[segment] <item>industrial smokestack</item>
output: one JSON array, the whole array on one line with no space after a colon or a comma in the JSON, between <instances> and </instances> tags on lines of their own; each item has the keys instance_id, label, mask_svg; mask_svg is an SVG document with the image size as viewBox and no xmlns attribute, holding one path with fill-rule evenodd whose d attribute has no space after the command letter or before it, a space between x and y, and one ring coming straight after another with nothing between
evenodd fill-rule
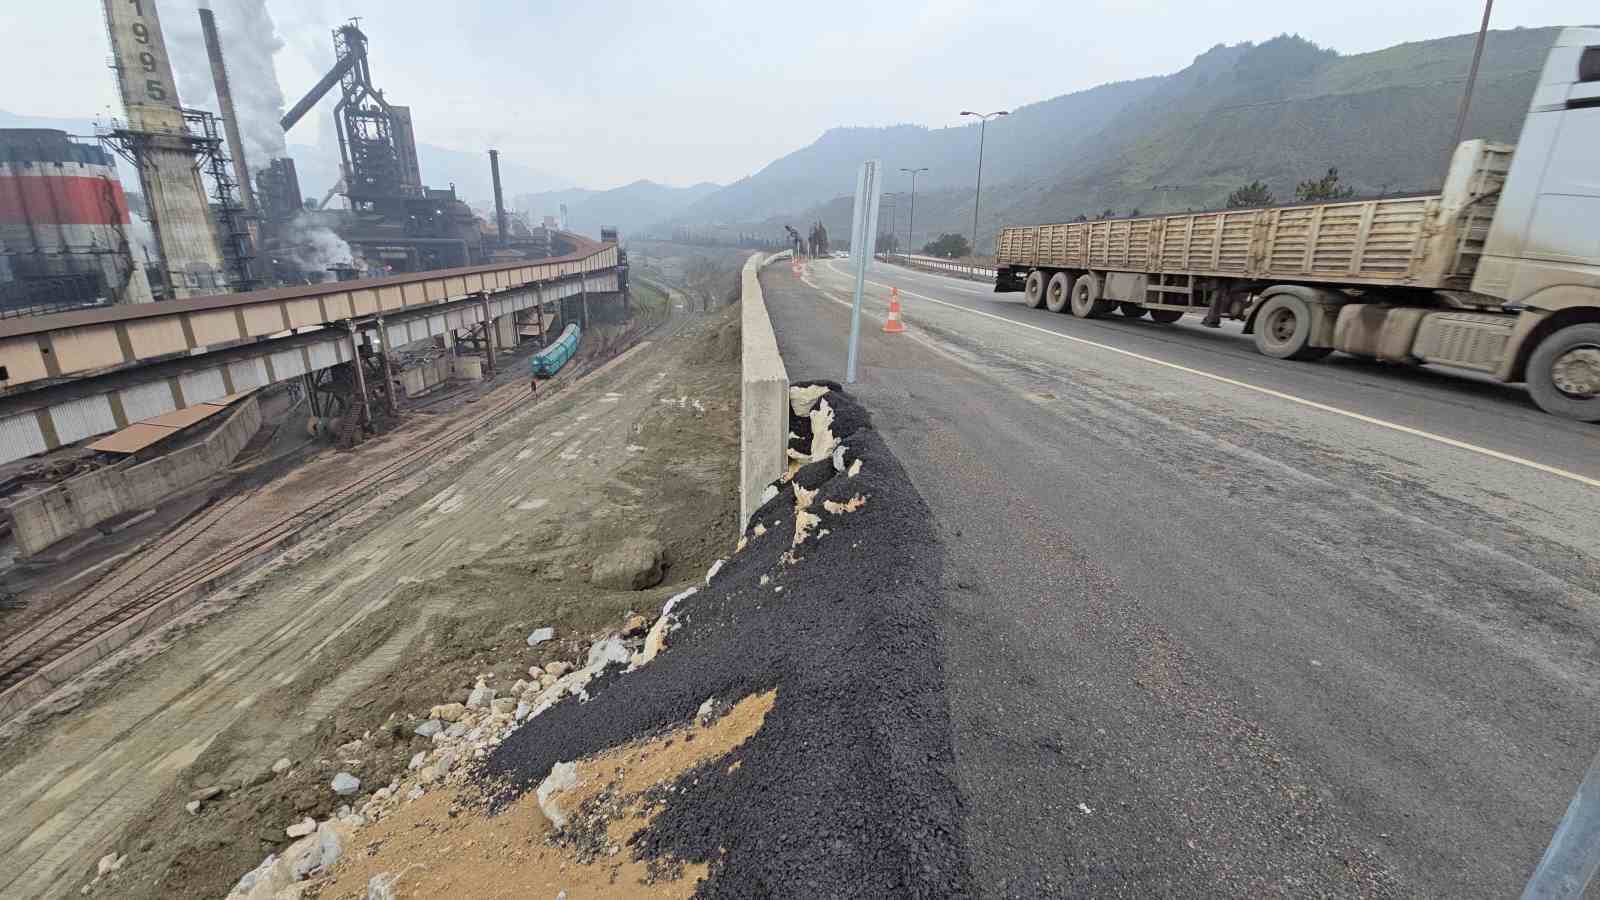
<instances>
[{"instance_id":1,"label":"industrial smokestack","mask_svg":"<svg viewBox=\"0 0 1600 900\"><path fill-rule=\"evenodd\" d=\"M226 276L222 257L210 219L208 203L196 165L196 155L181 107L154 0L132 3L102 0L127 127L119 131L134 154L160 254L169 300L225 290Z\"/></svg>"},{"instance_id":2,"label":"industrial smokestack","mask_svg":"<svg viewBox=\"0 0 1600 900\"><path fill-rule=\"evenodd\" d=\"M257 207L246 158L245 148L241 139L240 125L235 108L214 16L211 9L202 7L198 11L221 116L224 121L225 133L232 157L232 165L242 200L246 209L253 213L257 211Z\"/></svg>"},{"instance_id":3,"label":"industrial smokestack","mask_svg":"<svg viewBox=\"0 0 1600 900\"><path fill-rule=\"evenodd\" d=\"M491 149L489 152L494 195L499 246L506 247L509 238L507 216L504 205L502 186L499 163L499 155L497 150Z\"/></svg>"}]
</instances>

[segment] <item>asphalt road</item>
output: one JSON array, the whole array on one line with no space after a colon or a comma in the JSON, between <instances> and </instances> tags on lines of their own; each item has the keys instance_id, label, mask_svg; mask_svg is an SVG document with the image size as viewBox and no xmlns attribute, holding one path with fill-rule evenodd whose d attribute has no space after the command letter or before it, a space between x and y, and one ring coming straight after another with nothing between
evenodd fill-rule
<instances>
[{"instance_id":1,"label":"asphalt road","mask_svg":"<svg viewBox=\"0 0 1600 900\"><path fill-rule=\"evenodd\" d=\"M1599 743L1600 430L1543 416L1517 388L1336 358L1313 365L1257 357L1245 336L1145 321L1083 321L1022 306L1019 294L992 295L983 284L875 266L856 390L936 516L946 548L941 627L967 844L978 886L990 896L1514 896L1522 887ZM790 379L841 378L848 319L845 262L819 261L798 278L783 264L762 274ZM900 287L910 334L881 334L888 284Z\"/></svg>"}]
</instances>

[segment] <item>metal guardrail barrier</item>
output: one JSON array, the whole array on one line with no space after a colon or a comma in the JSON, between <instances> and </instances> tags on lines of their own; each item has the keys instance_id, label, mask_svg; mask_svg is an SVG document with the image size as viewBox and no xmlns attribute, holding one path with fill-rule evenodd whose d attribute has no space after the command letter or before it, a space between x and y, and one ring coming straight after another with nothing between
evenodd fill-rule
<instances>
[{"instance_id":1,"label":"metal guardrail barrier","mask_svg":"<svg viewBox=\"0 0 1600 900\"><path fill-rule=\"evenodd\" d=\"M997 271L993 268L970 265L934 257L906 254L883 254L879 256L887 261L908 265L924 267L947 271L977 280L993 280Z\"/></svg>"}]
</instances>

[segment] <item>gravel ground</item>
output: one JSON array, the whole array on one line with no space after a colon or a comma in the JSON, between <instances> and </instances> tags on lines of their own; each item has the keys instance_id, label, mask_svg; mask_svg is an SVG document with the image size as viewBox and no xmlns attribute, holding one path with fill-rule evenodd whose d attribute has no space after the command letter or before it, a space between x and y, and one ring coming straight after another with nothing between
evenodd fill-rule
<instances>
[{"instance_id":1,"label":"gravel ground","mask_svg":"<svg viewBox=\"0 0 1600 900\"><path fill-rule=\"evenodd\" d=\"M306 815L321 818L340 802L327 787L336 768L350 769L369 791L406 767L410 735L387 734L391 714L463 698L475 675L494 671L507 684L534 663L580 659L588 633L617 624L627 610L653 611L684 581L698 579L736 530L737 358L736 315L677 316L631 354L574 387L519 408L447 457L441 471L425 471L399 487L405 497L373 498L355 512L365 524L298 544L282 567L264 567L220 615L175 636L166 651L134 667L78 707L7 745L0 792L0 897L54 897L72 894L95 874L95 860L108 851L128 855L124 867L94 888L95 897L221 897L248 869L286 844L285 827ZM598 555L628 537L658 538L669 560L663 586L644 591L605 591L589 583L589 567ZM336 459L357 469L413 445L396 435ZM192 793L217 784L226 789L193 816L184 808ZM523 642L530 629L555 625L559 640L532 650ZM371 732L354 769L338 748ZM292 760L292 771L254 783L279 757ZM501 388L527 397L525 381Z\"/></svg>"},{"instance_id":2,"label":"gravel ground","mask_svg":"<svg viewBox=\"0 0 1600 900\"><path fill-rule=\"evenodd\" d=\"M971 892L964 856L935 615L942 559L927 508L856 402L834 388L825 398L836 412L833 430L847 448L843 464L862 463L855 476L837 471L831 459L807 465L754 515L742 549L731 557L708 586L676 606L682 626L669 637L669 651L635 674L600 680L589 703L560 705L510 735L487 760L484 776L507 806L540 783L558 762L577 759L689 721L710 697L726 705L756 693L776 690L776 702L761 728L728 755L690 771L671 790L672 798L633 842L635 856L710 867L698 895L710 897L829 896L959 896ZM797 492L818 492L804 508L820 517L809 537L796 546ZM795 446L809 446L810 428L797 418Z\"/></svg>"}]
</instances>

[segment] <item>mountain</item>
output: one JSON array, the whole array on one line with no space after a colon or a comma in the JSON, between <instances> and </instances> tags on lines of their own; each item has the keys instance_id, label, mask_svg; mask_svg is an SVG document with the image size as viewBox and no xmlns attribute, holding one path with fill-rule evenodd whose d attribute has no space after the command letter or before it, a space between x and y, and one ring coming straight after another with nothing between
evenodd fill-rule
<instances>
[{"instance_id":1,"label":"mountain","mask_svg":"<svg viewBox=\"0 0 1600 900\"><path fill-rule=\"evenodd\" d=\"M859 164L870 157L884 160L897 183L906 178L895 170L899 166L927 166L929 171L918 176L918 189L973 185L980 126L975 125L940 128L903 124L883 128L845 127L830 129L811 145L775 161L756 174L729 185L688 208L677 219L685 223L750 223L804 208L853 192ZM1138 102L1159 84L1159 78L1109 84L1018 108L1003 123L1008 139L985 141L985 179L1002 181L1062 167L1079 144L1130 105ZM990 123L994 138L1000 136L1001 123Z\"/></svg>"},{"instance_id":2,"label":"mountain","mask_svg":"<svg viewBox=\"0 0 1600 900\"><path fill-rule=\"evenodd\" d=\"M1265 181L1278 198L1292 198L1295 183L1338 167L1342 181L1364 194L1435 189L1440 183L1475 36L1467 34L1344 56L1296 36L1208 49L1178 73L1135 81L1108 84L1023 107L988 125L979 244L986 245L1002 225L1064 220L1111 209L1120 214L1220 207L1229 191L1254 179ZM936 129L899 125L829 130L816 142L703 199L676 217L674 225L733 233L758 227L764 235L821 219L836 238L847 236L856 169L864 158L881 158L892 175L887 185L899 192L910 184L897 168L928 165L934 170L918 178L915 246L946 230L971 234L977 127ZM1546 53L1559 29L1541 28L1489 32L1466 131L1468 136L1515 142ZM903 199L899 209L884 209L884 230L894 221L904 242L910 203Z\"/></svg>"},{"instance_id":3,"label":"mountain","mask_svg":"<svg viewBox=\"0 0 1600 900\"><path fill-rule=\"evenodd\" d=\"M671 218L699 200L719 190L720 186L708 182L682 188L661 185L645 179L624 186L604 191L572 189L518 195L507 203L513 210L527 214L535 224L546 215L558 216L563 202L568 208L568 224L571 231L596 236L602 226L617 226L624 237L641 233L658 222Z\"/></svg>"}]
</instances>

